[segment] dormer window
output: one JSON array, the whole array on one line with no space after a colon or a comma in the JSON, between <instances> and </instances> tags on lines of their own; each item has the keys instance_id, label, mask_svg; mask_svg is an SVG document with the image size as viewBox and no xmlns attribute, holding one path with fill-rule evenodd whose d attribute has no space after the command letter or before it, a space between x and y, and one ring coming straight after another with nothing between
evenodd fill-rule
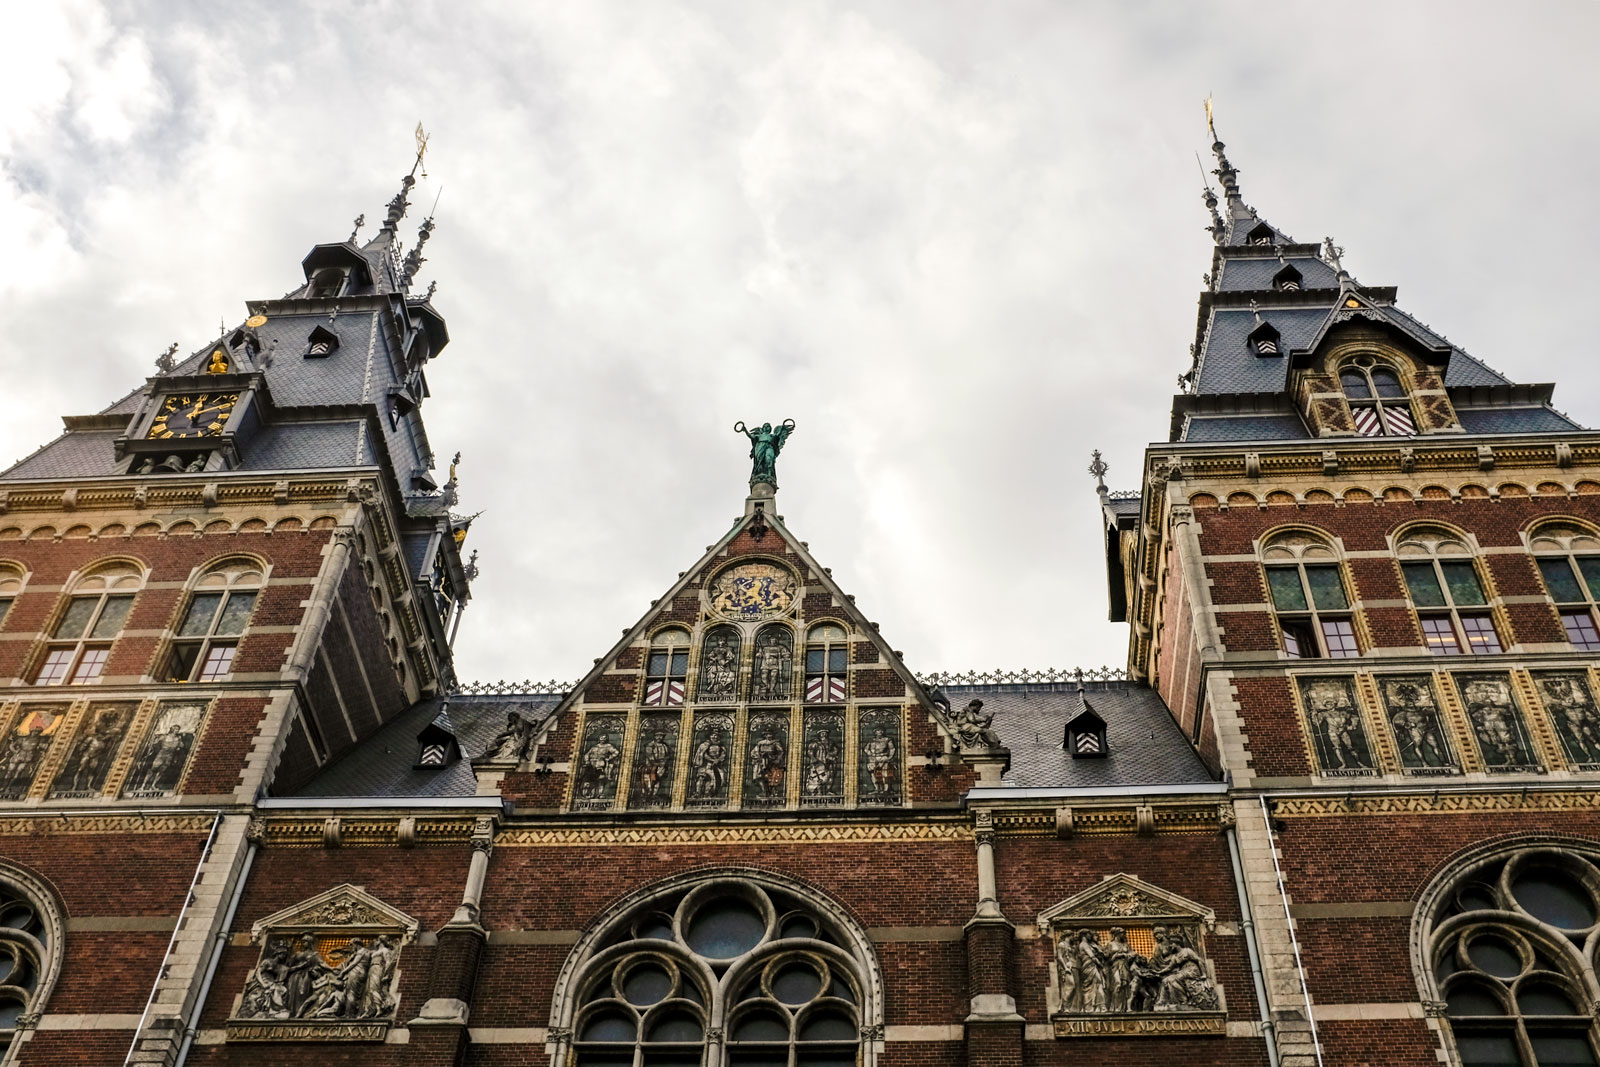
<instances>
[{"instance_id":1,"label":"dormer window","mask_svg":"<svg viewBox=\"0 0 1600 1067\"><path fill-rule=\"evenodd\" d=\"M1268 323L1262 322L1249 336L1249 346L1256 355L1262 357L1278 356L1282 354L1280 335L1277 330Z\"/></svg>"},{"instance_id":2,"label":"dormer window","mask_svg":"<svg viewBox=\"0 0 1600 1067\"><path fill-rule=\"evenodd\" d=\"M340 296L344 288L346 277L345 271L337 268L325 268L317 271L312 277L308 287L308 296L312 298L330 298Z\"/></svg>"},{"instance_id":3,"label":"dormer window","mask_svg":"<svg viewBox=\"0 0 1600 1067\"><path fill-rule=\"evenodd\" d=\"M1344 366L1340 372L1341 387L1349 403L1357 432L1363 436L1414 436L1416 431L1405 388L1396 370L1368 356L1361 356Z\"/></svg>"},{"instance_id":4,"label":"dormer window","mask_svg":"<svg viewBox=\"0 0 1600 1067\"><path fill-rule=\"evenodd\" d=\"M1273 286L1275 290L1287 292L1292 291L1301 291L1303 287L1303 277L1297 269L1291 266L1286 266L1273 277Z\"/></svg>"},{"instance_id":5,"label":"dormer window","mask_svg":"<svg viewBox=\"0 0 1600 1067\"><path fill-rule=\"evenodd\" d=\"M1265 223L1261 223L1249 232L1247 239L1248 245L1263 246L1269 246L1273 244L1275 235L1271 227Z\"/></svg>"},{"instance_id":6,"label":"dormer window","mask_svg":"<svg viewBox=\"0 0 1600 1067\"><path fill-rule=\"evenodd\" d=\"M303 354L306 358L324 358L332 354L339 345L339 340L336 334L322 326L316 326L309 335Z\"/></svg>"}]
</instances>

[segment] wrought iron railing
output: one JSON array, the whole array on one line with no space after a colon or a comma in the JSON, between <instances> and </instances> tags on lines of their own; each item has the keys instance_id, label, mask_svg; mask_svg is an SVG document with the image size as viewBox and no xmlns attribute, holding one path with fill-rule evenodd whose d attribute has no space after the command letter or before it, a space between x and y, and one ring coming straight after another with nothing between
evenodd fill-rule
<instances>
[{"instance_id":1,"label":"wrought iron railing","mask_svg":"<svg viewBox=\"0 0 1600 1067\"><path fill-rule=\"evenodd\" d=\"M972 671L964 673L935 672L917 675L918 681L927 686L982 686L1006 684L1028 684L1091 681L1127 681L1131 678L1125 669L1106 666L1099 668L1090 668L1029 670L1025 669L1012 671L1000 670L982 672Z\"/></svg>"}]
</instances>

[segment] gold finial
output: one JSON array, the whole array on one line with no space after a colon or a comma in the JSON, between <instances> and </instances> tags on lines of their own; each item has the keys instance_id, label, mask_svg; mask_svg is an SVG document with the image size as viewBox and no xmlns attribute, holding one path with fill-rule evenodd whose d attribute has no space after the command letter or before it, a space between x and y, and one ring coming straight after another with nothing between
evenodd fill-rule
<instances>
[{"instance_id":1,"label":"gold finial","mask_svg":"<svg viewBox=\"0 0 1600 1067\"><path fill-rule=\"evenodd\" d=\"M1209 92L1204 101L1204 107L1209 131L1213 141L1217 141L1217 136L1214 124L1214 104L1212 95Z\"/></svg>"},{"instance_id":2,"label":"gold finial","mask_svg":"<svg viewBox=\"0 0 1600 1067\"><path fill-rule=\"evenodd\" d=\"M420 120L415 129L414 134L417 150L416 158L413 168L413 175L419 171L424 179L427 175L424 164L424 157L430 135L425 131Z\"/></svg>"}]
</instances>

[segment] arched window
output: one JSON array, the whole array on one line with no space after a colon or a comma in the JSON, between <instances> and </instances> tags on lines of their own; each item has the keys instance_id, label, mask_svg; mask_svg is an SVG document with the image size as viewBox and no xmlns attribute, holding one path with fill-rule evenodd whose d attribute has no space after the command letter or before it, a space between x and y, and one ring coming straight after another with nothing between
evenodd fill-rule
<instances>
[{"instance_id":1,"label":"arched window","mask_svg":"<svg viewBox=\"0 0 1600 1067\"><path fill-rule=\"evenodd\" d=\"M702 702L722 702L736 700L742 643L738 629L730 625L719 625L707 631L702 641L699 664L697 699Z\"/></svg>"},{"instance_id":2,"label":"arched window","mask_svg":"<svg viewBox=\"0 0 1600 1067\"><path fill-rule=\"evenodd\" d=\"M1488 859L1460 865L1426 893L1418 916L1424 997L1441 1006L1461 1065L1594 1067L1598 1062L1593 1019L1594 1001L1586 975L1592 973L1589 942L1600 923L1600 868L1575 848L1504 848Z\"/></svg>"},{"instance_id":3,"label":"arched window","mask_svg":"<svg viewBox=\"0 0 1600 1067\"><path fill-rule=\"evenodd\" d=\"M648 1067L654 1065L797 1067L848 1067L873 1063L877 1049L860 1035L881 1025L881 981L872 948L863 931L842 910L796 886L757 872L734 872L719 876L696 876L636 894L583 935L559 977L551 1019L569 1022L570 1047L558 1042L554 1067Z\"/></svg>"},{"instance_id":4,"label":"arched window","mask_svg":"<svg viewBox=\"0 0 1600 1067\"><path fill-rule=\"evenodd\" d=\"M3 627L5 619L14 600L20 593L25 582L26 574L21 567L14 564L0 562L0 627Z\"/></svg>"},{"instance_id":5,"label":"arched window","mask_svg":"<svg viewBox=\"0 0 1600 1067\"><path fill-rule=\"evenodd\" d=\"M654 635L647 659L647 678L644 704L655 706L679 706L683 704L686 690L685 681L688 665L689 633L675 626L661 630Z\"/></svg>"},{"instance_id":6,"label":"arched window","mask_svg":"<svg viewBox=\"0 0 1600 1067\"><path fill-rule=\"evenodd\" d=\"M24 1016L37 1016L48 999L59 971L64 940L62 918L47 889L30 876L0 865L0 1060L12 1049L18 1027Z\"/></svg>"},{"instance_id":7,"label":"arched window","mask_svg":"<svg viewBox=\"0 0 1600 1067\"><path fill-rule=\"evenodd\" d=\"M805 665L806 682L805 703L842 703L847 699L849 653L846 629L835 623L820 623L810 628L807 634Z\"/></svg>"},{"instance_id":8,"label":"arched window","mask_svg":"<svg viewBox=\"0 0 1600 1067\"><path fill-rule=\"evenodd\" d=\"M1396 552L1428 651L1438 655L1457 655L1466 652L1484 654L1502 653L1503 645L1496 630L1483 584L1470 550L1459 534L1440 527L1412 527L1397 538Z\"/></svg>"},{"instance_id":9,"label":"arched window","mask_svg":"<svg viewBox=\"0 0 1600 1067\"><path fill-rule=\"evenodd\" d=\"M1350 405L1357 432L1363 436L1415 436L1415 423L1400 376L1394 369L1368 356L1359 356L1344 365L1340 372L1341 386Z\"/></svg>"},{"instance_id":10,"label":"arched window","mask_svg":"<svg viewBox=\"0 0 1600 1067\"><path fill-rule=\"evenodd\" d=\"M258 597L264 575L254 562L234 561L215 567L202 577L191 596L174 639L163 679L170 682L213 681L224 679L230 674L239 639L248 623Z\"/></svg>"},{"instance_id":11,"label":"arched window","mask_svg":"<svg viewBox=\"0 0 1600 1067\"><path fill-rule=\"evenodd\" d=\"M1532 536L1531 544L1548 593L1557 606L1568 639L1577 650L1600 651L1600 631L1597 627L1597 610L1600 606L1600 539L1592 531L1570 524L1560 523L1541 526Z\"/></svg>"},{"instance_id":12,"label":"arched window","mask_svg":"<svg viewBox=\"0 0 1600 1067\"><path fill-rule=\"evenodd\" d=\"M132 563L116 562L92 570L78 580L51 632L44 658L34 680L37 685L89 682L100 676L115 639L122 630L137 591L143 585L143 572Z\"/></svg>"},{"instance_id":13,"label":"arched window","mask_svg":"<svg viewBox=\"0 0 1600 1067\"><path fill-rule=\"evenodd\" d=\"M1354 627L1349 597L1335 552L1328 542L1308 532L1290 531L1271 537L1262 549L1268 588L1277 619L1283 651L1292 658L1347 658L1361 655Z\"/></svg>"},{"instance_id":14,"label":"arched window","mask_svg":"<svg viewBox=\"0 0 1600 1067\"><path fill-rule=\"evenodd\" d=\"M759 631L755 637L750 697L751 703L781 703L791 700L793 667L793 632L784 624L771 624Z\"/></svg>"}]
</instances>

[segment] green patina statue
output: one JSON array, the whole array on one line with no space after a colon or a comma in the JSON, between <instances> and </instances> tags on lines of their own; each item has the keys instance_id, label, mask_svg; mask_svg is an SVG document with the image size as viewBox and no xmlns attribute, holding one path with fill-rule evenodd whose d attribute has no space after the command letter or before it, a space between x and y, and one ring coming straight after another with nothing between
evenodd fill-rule
<instances>
[{"instance_id":1,"label":"green patina statue","mask_svg":"<svg viewBox=\"0 0 1600 1067\"><path fill-rule=\"evenodd\" d=\"M735 431L745 434L751 442L750 456L753 461L750 483L752 487L763 482L776 488L775 463L778 455L796 425L793 419L787 419L775 429L771 423L764 423L758 428L747 428L744 422L740 421L734 427Z\"/></svg>"}]
</instances>

